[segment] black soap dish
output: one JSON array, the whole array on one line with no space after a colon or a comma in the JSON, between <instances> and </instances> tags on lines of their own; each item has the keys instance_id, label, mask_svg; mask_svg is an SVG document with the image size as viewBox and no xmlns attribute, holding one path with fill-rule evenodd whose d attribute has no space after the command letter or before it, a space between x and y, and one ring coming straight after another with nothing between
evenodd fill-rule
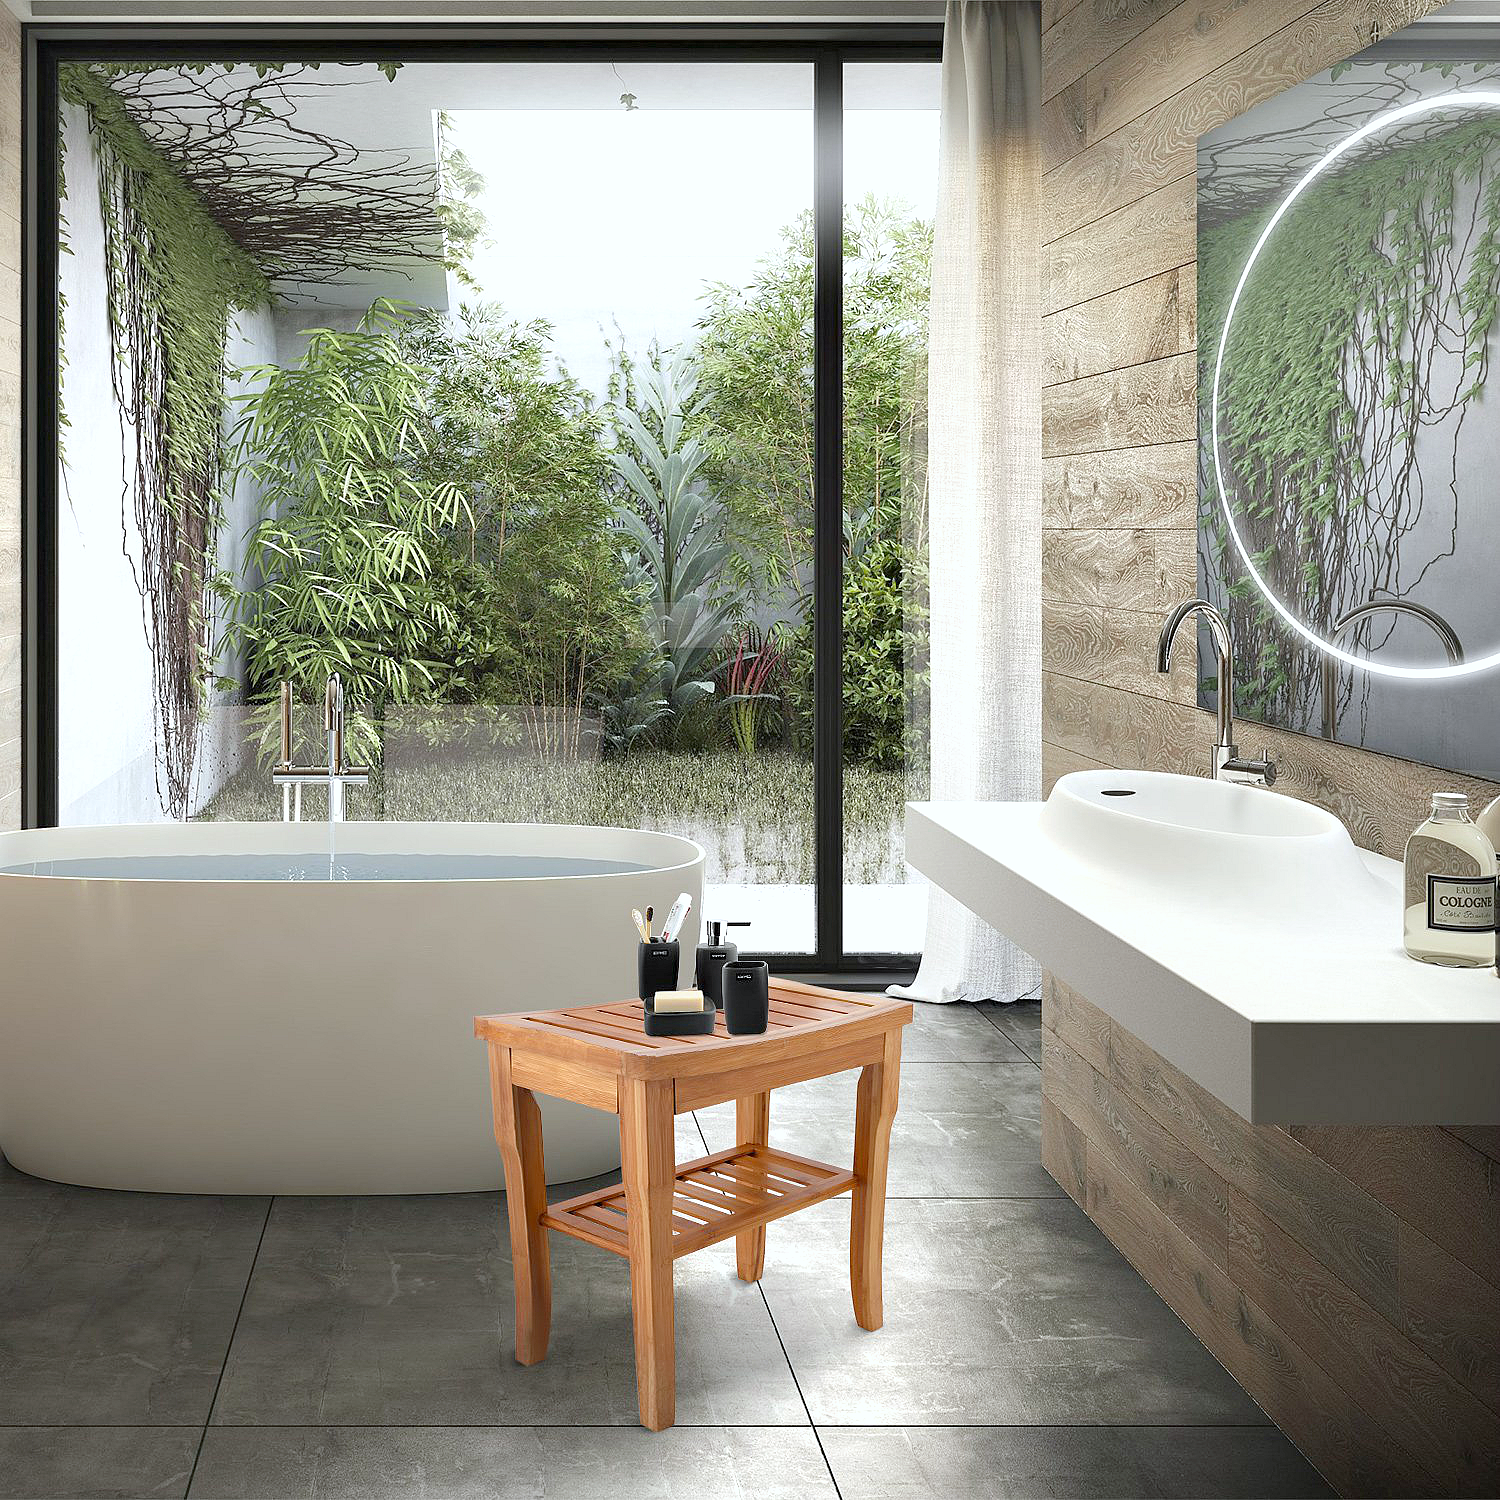
<instances>
[{"instance_id":1,"label":"black soap dish","mask_svg":"<svg viewBox=\"0 0 1500 1500\"><path fill-rule=\"evenodd\" d=\"M688 1011L684 1012L672 1011L657 1013L651 998L643 1002L645 1034L652 1036L679 1036L710 1035L714 1033L716 1020L719 1013L711 1003L702 1011L696 1012Z\"/></svg>"}]
</instances>

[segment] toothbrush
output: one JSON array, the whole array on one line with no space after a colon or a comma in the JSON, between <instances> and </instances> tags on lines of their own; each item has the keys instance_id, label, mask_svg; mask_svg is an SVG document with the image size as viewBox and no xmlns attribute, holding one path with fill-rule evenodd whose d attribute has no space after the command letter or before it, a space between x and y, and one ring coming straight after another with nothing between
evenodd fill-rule
<instances>
[{"instance_id":1,"label":"toothbrush","mask_svg":"<svg viewBox=\"0 0 1500 1500\"><path fill-rule=\"evenodd\" d=\"M683 924L692 905L692 899L689 893L682 892L669 911L662 928L662 940L669 942L675 939Z\"/></svg>"},{"instance_id":2,"label":"toothbrush","mask_svg":"<svg viewBox=\"0 0 1500 1500\"><path fill-rule=\"evenodd\" d=\"M650 939L649 930L640 909L632 909L631 915L642 942L649 943Z\"/></svg>"},{"instance_id":3,"label":"toothbrush","mask_svg":"<svg viewBox=\"0 0 1500 1500\"><path fill-rule=\"evenodd\" d=\"M653 925L654 908L652 905L648 905L645 910L645 921L646 931L645 940L649 943L653 941Z\"/></svg>"}]
</instances>

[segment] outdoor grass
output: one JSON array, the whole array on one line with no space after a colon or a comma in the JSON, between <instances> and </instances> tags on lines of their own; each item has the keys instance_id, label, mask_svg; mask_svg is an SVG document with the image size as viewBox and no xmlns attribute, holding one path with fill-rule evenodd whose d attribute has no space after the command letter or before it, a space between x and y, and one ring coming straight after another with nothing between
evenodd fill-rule
<instances>
[{"instance_id":1,"label":"outdoor grass","mask_svg":"<svg viewBox=\"0 0 1500 1500\"><path fill-rule=\"evenodd\" d=\"M814 787L811 761L781 751L746 757L729 751L700 754L647 753L616 760L545 760L521 756L469 756L387 768L385 819L404 821L514 821L638 827L684 835L698 841L708 854L704 878L714 884L811 884L814 879ZM845 881L852 884L902 883L907 877L901 853L904 801L924 793L909 784L906 772L851 765L845 771ZM210 820L269 820L281 816L281 799L266 770L252 769L235 776L197 816ZM375 817L373 795L357 787L347 790L346 814L352 821ZM309 818L325 816L324 794L310 787L304 791L304 812Z\"/></svg>"}]
</instances>

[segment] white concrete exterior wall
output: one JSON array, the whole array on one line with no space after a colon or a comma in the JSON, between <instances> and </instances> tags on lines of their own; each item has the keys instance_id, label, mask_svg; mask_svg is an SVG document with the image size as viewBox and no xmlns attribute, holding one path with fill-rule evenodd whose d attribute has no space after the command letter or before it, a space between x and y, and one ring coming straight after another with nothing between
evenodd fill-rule
<instances>
[{"instance_id":1,"label":"white concrete exterior wall","mask_svg":"<svg viewBox=\"0 0 1500 1500\"><path fill-rule=\"evenodd\" d=\"M59 809L63 825L156 822L166 818L156 786L156 741L149 638L134 566L141 544L133 516L133 430L124 421L113 391L102 221L98 203L98 162L82 110L68 106L64 118L67 255L61 257L65 357L61 396L70 424L65 434L59 530ZM229 702L216 702L203 729L195 805L201 805L240 764L239 711ZM239 316L228 344L231 365L271 362L275 357L274 324L268 307ZM234 568L244 555L244 537L255 517L256 495L242 481L228 503L221 561Z\"/></svg>"}]
</instances>

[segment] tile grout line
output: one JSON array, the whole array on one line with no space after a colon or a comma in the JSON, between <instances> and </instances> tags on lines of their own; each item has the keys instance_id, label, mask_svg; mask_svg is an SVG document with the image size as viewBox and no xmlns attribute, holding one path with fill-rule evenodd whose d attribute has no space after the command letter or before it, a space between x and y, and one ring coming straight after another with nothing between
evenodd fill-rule
<instances>
[{"instance_id":1,"label":"tile grout line","mask_svg":"<svg viewBox=\"0 0 1500 1500\"><path fill-rule=\"evenodd\" d=\"M824 1463L837 1500L842 1500L841 1492L830 1461L824 1448L818 1426L814 1420L782 1338L762 1283L758 1281L754 1284L761 1299L791 1377L807 1418L809 1428L813 1435Z\"/></svg>"},{"instance_id":2,"label":"tile grout line","mask_svg":"<svg viewBox=\"0 0 1500 1500\"><path fill-rule=\"evenodd\" d=\"M980 1014L988 1024L1014 1046L1024 1059L1034 1067L1040 1068L1040 1062L1034 1058L990 1016L989 1012L981 1010Z\"/></svg>"},{"instance_id":3,"label":"tile grout line","mask_svg":"<svg viewBox=\"0 0 1500 1500\"><path fill-rule=\"evenodd\" d=\"M808 1426L814 1437L834 1491L835 1500L842 1500L841 1492L816 1424L812 1416L778 1327L762 1284L758 1280L755 1285L767 1315L807 1419ZM708 1149L706 1136L696 1110L693 1114L694 1123L707 1153Z\"/></svg>"},{"instance_id":4,"label":"tile grout line","mask_svg":"<svg viewBox=\"0 0 1500 1500\"><path fill-rule=\"evenodd\" d=\"M232 1327L226 1344L224 1356L207 1413L203 1422L198 1443L184 1492L184 1500L190 1495L224 1378L234 1342L255 1272L276 1199L274 1194L269 1200Z\"/></svg>"}]
</instances>

